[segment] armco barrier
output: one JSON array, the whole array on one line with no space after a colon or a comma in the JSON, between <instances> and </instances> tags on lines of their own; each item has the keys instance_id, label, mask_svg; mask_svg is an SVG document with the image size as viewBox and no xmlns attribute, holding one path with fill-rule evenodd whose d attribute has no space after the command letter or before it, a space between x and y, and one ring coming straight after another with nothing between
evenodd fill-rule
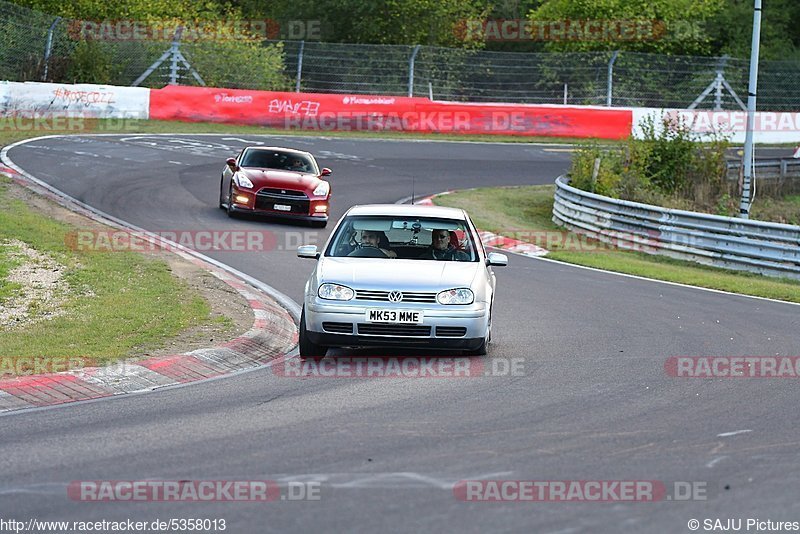
<instances>
[{"instance_id":1,"label":"armco barrier","mask_svg":"<svg viewBox=\"0 0 800 534\"><path fill-rule=\"evenodd\" d=\"M476 104L432 101L426 98L395 97L385 96L301 93L236 90L177 86L169 86L159 90L152 90L150 101L150 119L223 122L323 131L401 131L470 134L492 134L589 138L622 139L629 136L632 128L632 113L629 109L501 104Z\"/></svg>"},{"instance_id":2,"label":"armco barrier","mask_svg":"<svg viewBox=\"0 0 800 534\"><path fill-rule=\"evenodd\" d=\"M1 82L0 87L0 115L66 113L75 116L98 118L116 118L149 119L150 90L146 88L85 84L74 85L30 82Z\"/></svg>"},{"instance_id":3,"label":"armco barrier","mask_svg":"<svg viewBox=\"0 0 800 534\"><path fill-rule=\"evenodd\" d=\"M569 229L621 247L648 251L713 266L753 272L771 276L778 276L800 279L800 226L748 220L670 209L610 198L569 187L566 177L556 179L556 189L552 221Z\"/></svg>"}]
</instances>

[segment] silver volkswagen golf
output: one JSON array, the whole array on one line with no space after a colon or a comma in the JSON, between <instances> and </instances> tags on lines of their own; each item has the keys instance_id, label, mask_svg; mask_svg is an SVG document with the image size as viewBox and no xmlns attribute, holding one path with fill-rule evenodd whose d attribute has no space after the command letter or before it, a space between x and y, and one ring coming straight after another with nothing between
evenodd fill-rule
<instances>
[{"instance_id":1,"label":"silver volkswagen golf","mask_svg":"<svg viewBox=\"0 0 800 534\"><path fill-rule=\"evenodd\" d=\"M323 357L328 347L411 347L459 350L478 355L485 354L491 338L492 310L496 281L491 267L507 265L505 254L485 252L474 225L465 211L460 209L430 206L390 204L354 206L342 217L322 251L312 244L298 247L298 257L317 259L318 263L306 284L300 325L299 348L301 357Z\"/></svg>"}]
</instances>

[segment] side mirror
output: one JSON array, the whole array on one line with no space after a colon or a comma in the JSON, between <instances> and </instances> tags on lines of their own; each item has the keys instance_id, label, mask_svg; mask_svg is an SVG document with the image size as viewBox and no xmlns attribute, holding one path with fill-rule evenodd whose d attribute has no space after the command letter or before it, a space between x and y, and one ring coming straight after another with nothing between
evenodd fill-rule
<instances>
[{"instance_id":1,"label":"side mirror","mask_svg":"<svg viewBox=\"0 0 800 534\"><path fill-rule=\"evenodd\" d=\"M226 163L234 172L238 170L238 166L236 163L236 159L232 157L226 160Z\"/></svg>"},{"instance_id":2,"label":"side mirror","mask_svg":"<svg viewBox=\"0 0 800 534\"><path fill-rule=\"evenodd\" d=\"M329 168L322 168L321 171L320 175L323 176L328 176L332 174L332 170Z\"/></svg>"},{"instance_id":3,"label":"side mirror","mask_svg":"<svg viewBox=\"0 0 800 534\"><path fill-rule=\"evenodd\" d=\"M507 266L508 262L508 258L505 254L493 252L491 252L487 255L487 259L486 261L487 265L492 266Z\"/></svg>"},{"instance_id":4,"label":"side mirror","mask_svg":"<svg viewBox=\"0 0 800 534\"><path fill-rule=\"evenodd\" d=\"M316 245L302 245L297 248L297 256L301 258L314 259L318 259L320 256Z\"/></svg>"}]
</instances>

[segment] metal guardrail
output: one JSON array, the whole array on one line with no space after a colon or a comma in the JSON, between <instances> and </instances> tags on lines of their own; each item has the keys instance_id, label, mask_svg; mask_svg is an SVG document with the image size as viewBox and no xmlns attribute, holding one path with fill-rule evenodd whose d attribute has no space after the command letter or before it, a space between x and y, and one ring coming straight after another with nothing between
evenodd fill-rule
<instances>
[{"instance_id":1,"label":"metal guardrail","mask_svg":"<svg viewBox=\"0 0 800 534\"><path fill-rule=\"evenodd\" d=\"M788 179L800 178L800 158L779 158L781 159L755 160L755 171L758 178L770 180L775 179ZM728 179L737 181L742 167L742 160L732 160L727 163Z\"/></svg>"},{"instance_id":2,"label":"metal guardrail","mask_svg":"<svg viewBox=\"0 0 800 534\"><path fill-rule=\"evenodd\" d=\"M610 198L577 189L568 185L568 181L564 176L557 178L553 216L554 222L573 231L623 249L640 250L717 267L747 271L766 275L800 279L800 226L741 219L665 208Z\"/></svg>"}]
</instances>

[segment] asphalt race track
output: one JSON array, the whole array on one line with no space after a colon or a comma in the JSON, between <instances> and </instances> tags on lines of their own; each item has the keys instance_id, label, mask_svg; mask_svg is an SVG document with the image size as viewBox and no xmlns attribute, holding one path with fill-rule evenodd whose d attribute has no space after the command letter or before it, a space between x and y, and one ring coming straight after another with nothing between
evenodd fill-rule
<instances>
[{"instance_id":1,"label":"asphalt race track","mask_svg":"<svg viewBox=\"0 0 800 534\"><path fill-rule=\"evenodd\" d=\"M663 365L670 356L771 356L800 355L800 310L797 306L692 289L604 273L513 255L507 268L496 268L499 288L494 310L494 340L488 362L521 359L523 372L513 376L424 379L282 378L265 369L188 386L0 417L0 515L7 518L81 521L191 518L226 519L227 532L414 532L418 531L583 532L688 532L689 519L800 521L800 436L796 379L689 379L668 377ZM263 253L221 252L207 254L269 284L298 302L314 262L294 256L299 241L323 243L330 231L260 220L230 219L216 206L222 163L247 142L295 146L315 153L321 165L333 168L333 221L352 204L396 201L411 194L412 177L416 196L475 186L549 183L569 166L570 152L562 147L465 143L216 136L131 136L41 139L12 149L8 156L26 171L96 208L152 231L251 229L275 231L277 250ZM71 480L151 480L276 480L285 495L291 482L313 482L320 500L262 502L79 502L66 496ZM678 482L706 488L706 500L647 502L464 502L453 495L455 482L474 479L560 481L662 481L669 490Z\"/></svg>"}]
</instances>

